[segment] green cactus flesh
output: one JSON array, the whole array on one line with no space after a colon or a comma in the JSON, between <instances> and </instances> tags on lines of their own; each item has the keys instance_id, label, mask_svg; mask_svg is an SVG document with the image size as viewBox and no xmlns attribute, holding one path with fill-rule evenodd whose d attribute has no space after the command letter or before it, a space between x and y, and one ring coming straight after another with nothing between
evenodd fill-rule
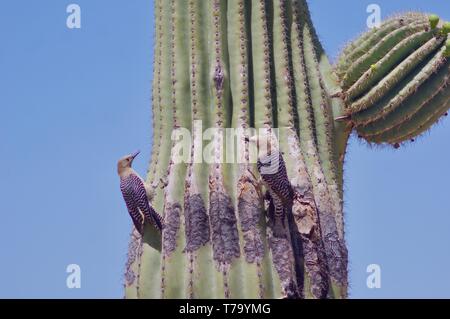
<instances>
[{"instance_id":1,"label":"green cactus flesh","mask_svg":"<svg viewBox=\"0 0 450 319\"><path fill-rule=\"evenodd\" d=\"M353 128L369 142L397 144L424 132L448 110L449 55L448 24L419 13L409 13L389 19L379 27L364 34L345 48L335 67L330 65L315 32L305 0L234 0L155 0L155 40L152 94L153 120L153 146L147 181L155 189L151 203L164 217L165 227L161 236L150 226L146 226L143 239L133 230L129 248L125 280L126 298L347 298L347 250L345 244L343 208L343 163L348 138ZM289 234L284 238L275 237L272 232L271 208L258 187L256 164L246 161L230 163L222 159L221 148L225 141L216 137L211 144L201 137L209 127L220 129L280 128L278 137L289 177L296 195L292 209L285 214ZM192 145L184 163L174 161L179 151L173 136L181 127L191 133ZM247 161L250 156L248 140L243 138L236 141L243 151L238 155ZM198 159L208 150L215 160L212 164Z\"/></svg>"},{"instance_id":2,"label":"green cactus flesh","mask_svg":"<svg viewBox=\"0 0 450 319\"><path fill-rule=\"evenodd\" d=\"M405 141L410 140L426 130L438 120L434 118L444 115L448 104L446 97L449 91L447 87L449 75L448 48L447 31L448 23L439 23L439 18L435 15L429 16L429 23L424 23L427 15L415 14L408 14L404 16L397 16L388 20L394 22L384 24L378 32L399 20L404 24L409 16L408 24L401 28L386 33L379 43L358 58L350 68L340 75L341 83L343 90L342 95L346 105L346 113L349 120L349 125L355 128L359 136L370 142L379 144L384 143L396 145ZM371 62L376 68L368 68ZM394 43L388 44L392 39L396 39ZM345 56L340 58L345 61ZM338 64L335 70L339 70ZM367 69L364 73L360 71Z\"/></svg>"},{"instance_id":3,"label":"green cactus flesh","mask_svg":"<svg viewBox=\"0 0 450 319\"><path fill-rule=\"evenodd\" d=\"M446 56L444 57L450 57L450 40L449 38L446 42L444 55Z\"/></svg>"},{"instance_id":4,"label":"green cactus flesh","mask_svg":"<svg viewBox=\"0 0 450 319\"><path fill-rule=\"evenodd\" d=\"M432 29L435 29L436 28L438 24L440 19L437 15L434 14L429 16L429 22Z\"/></svg>"}]
</instances>

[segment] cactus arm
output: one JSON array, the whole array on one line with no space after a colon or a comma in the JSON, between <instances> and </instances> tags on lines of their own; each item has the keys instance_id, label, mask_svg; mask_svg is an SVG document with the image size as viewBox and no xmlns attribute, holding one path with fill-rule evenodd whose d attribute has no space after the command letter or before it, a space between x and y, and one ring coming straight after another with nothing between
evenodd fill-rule
<instances>
[{"instance_id":1,"label":"cactus arm","mask_svg":"<svg viewBox=\"0 0 450 319\"><path fill-rule=\"evenodd\" d=\"M350 58L352 54L359 51L362 56L363 52L363 48L366 46L364 44L369 42L369 41L377 32L379 28L373 28L368 32L364 32L358 36L355 40L351 42L346 46L342 50L338 58L336 65L336 73L343 75L348 68L350 64ZM382 23L385 24L386 22ZM358 58L358 56L355 57Z\"/></svg>"},{"instance_id":2,"label":"cactus arm","mask_svg":"<svg viewBox=\"0 0 450 319\"><path fill-rule=\"evenodd\" d=\"M447 39L450 26L448 22L439 23L439 17L435 15L428 16L420 13L411 13L403 16L395 17L392 21L402 22L403 27L386 34L378 44L357 59L354 65L341 73L337 72L344 84L344 90L342 94L346 103L346 118L350 127L355 127L360 137L371 143L388 143L397 147L402 142L414 138L414 134L419 134L430 127L433 120L438 120L441 115L445 113L445 93L449 75L448 59L450 44ZM366 69L365 73L355 72L357 67L361 70ZM393 39L401 40L396 44L392 43ZM381 29L387 28L383 25Z\"/></svg>"},{"instance_id":3,"label":"cactus arm","mask_svg":"<svg viewBox=\"0 0 450 319\"><path fill-rule=\"evenodd\" d=\"M363 110L369 106L374 104L377 102L391 90L395 87L394 86L418 65L431 53L437 49L443 42L443 38L433 38L426 43L407 58L404 60L382 80L376 85L363 97L350 105L352 112Z\"/></svg>"},{"instance_id":4,"label":"cactus arm","mask_svg":"<svg viewBox=\"0 0 450 319\"><path fill-rule=\"evenodd\" d=\"M376 120L381 118L394 111L403 103L405 99L413 94L424 82L438 71L445 61L444 53L445 47L444 47L439 50L425 66L416 70L408 77L403 81L400 82L400 89L391 92L381 100L370 108L358 113L352 114L352 120L357 126L366 125Z\"/></svg>"},{"instance_id":5,"label":"cactus arm","mask_svg":"<svg viewBox=\"0 0 450 319\"><path fill-rule=\"evenodd\" d=\"M359 134L369 141L374 142L383 141L396 127L409 120L419 111L424 108L428 108L428 103L437 95L445 89L449 83L448 66L440 69L437 74L427 81L420 90L419 90L413 95L407 98L399 107L397 112L390 113L385 117L375 121L365 126L358 129Z\"/></svg>"},{"instance_id":6,"label":"cactus arm","mask_svg":"<svg viewBox=\"0 0 450 319\"><path fill-rule=\"evenodd\" d=\"M441 94L432 100L429 106L434 111L426 113L425 115L423 111L419 113L417 118L415 117L411 122L404 125L406 127L401 127L402 133L395 136L390 140L387 141L393 144L402 142L406 140L412 139L417 136L423 133L427 130L441 118L446 115L448 110L450 106L450 98L448 92L442 92Z\"/></svg>"},{"instance_id":7,"label":"cactus arm","mask_svg":"<svg viewBox=\"0 0 450 319\"><path fill-rule=\"evenodd\" d=\"M347 100L351 101L353 100L375 85L379 81L394 67L400 63L408 54L424 44L433 37L434 31L421 31L423 32L418 32L406 38L396 45L390 52L374 65L375 67L368 70L366 72L363 76L351 86L347 92ZM433 47L433 43L437 42L435 39L428 45ZM414 67L414 63L409 63L409 66ZM414 59L410 62L419 61L419 59L415 60Z\"/></svg>"},{"instance_id":8,"label":"cactus arm","mask_svg":"<svg viewBox=\"0 0 450 319\"><path fill-rule=\"evenodd\" d=\"M414 13L410 13L404 16L395 16L387 20L378 28L374 28L370 30L351 43L342 53L336 68L338 74L341 76L346 73L353 63L354 63L362 56L369 51L390 33L395 31L404 25L408 25L419 20L426 23L426 19L420 14Z\"/></svg>"},{"instance_id":9,"label":"cactus arm","mask_svg":"<svg viewBox=\"0 0 450 319\"><path fill-rule=\"evenodd\" d=\"M369 69L371 65L375 63L384 56L401 41L406 37L420 31L423 31L429 28L428 23L424 22L414 22L409 25L404 26L388 34L377 44L365 54L352 64L342 81L342 87L347 90L363 73Z\"/></svg>"},{"instance_id":10,"label":"cactus arm","mask_svg":"<svg viewBox=\"0 0 450 319\"><path fill-rule=\"evenodd\" d=\"M420 110L413 115L409 120L400 124L388 132L382 134L379 138L386 141L391 144L399 143L405 140L409 140L422 133L430 127L434 123L445 114L450 106L449 100L450 98L450 90L444 88L450 83L448 75L444 84L435 92L422 104ZM447 75L449 70L448 68L447 68Z\"/></svg>"}]
</instances>

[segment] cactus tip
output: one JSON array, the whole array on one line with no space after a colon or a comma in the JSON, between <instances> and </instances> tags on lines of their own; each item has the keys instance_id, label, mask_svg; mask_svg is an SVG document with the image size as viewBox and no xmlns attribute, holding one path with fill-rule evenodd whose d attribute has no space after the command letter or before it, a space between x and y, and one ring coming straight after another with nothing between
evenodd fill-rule
<instances>
[{"instance_id":1,"label":"cactus tip","mask_svg":"<svg viewBox=\"0 0 450 319\"><path fill-rule=\"evenodd\" d=\"M450 33L450 22L445 22L442 27L442 33L445 35L449 33Z\"/></svg>"},{"instance_id":2,"label":"cactus tip","mask_svg":"<svg viewBox=\"0 0 450 319\"><path fill-rule=\"evenodd\" d=\"M431 28L434 29L436 28L438 24L440 19L438 15L433 14L429 16L429 20Z\"/></svg>"},{"instance_id":3,"label":"cactus tip","mask_svg":"<svg viewBox=\"0 0 450 319\"><path fill-rule=\"evenodd\" d=\"M377 65L376 64L372 64L370 67L372 71L376 71L377 69Z\"/></svg>"},{"instance_id":4,"label":"cactus tip","mask_svg":"<svg viewBox=\"0 0 450 319\"><path fill-rule=\"evenodd\" d=\"M447 40L445 45L446 49L444 53L444 54L446 57L450 57L450 39Z\"/></svg>"}]
</instances>

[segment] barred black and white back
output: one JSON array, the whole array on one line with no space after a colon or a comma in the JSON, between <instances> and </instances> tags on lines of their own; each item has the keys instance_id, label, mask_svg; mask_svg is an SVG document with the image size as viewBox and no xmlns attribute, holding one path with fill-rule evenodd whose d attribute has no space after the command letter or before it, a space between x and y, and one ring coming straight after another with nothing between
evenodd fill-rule
<instances>
[{"instance_id":1,"label":"barred black and white back","mask_svg":"<svg viewBox=\"0 0 450 319\"><path fill-rule=\"evenodd\" d=\"M145 188L144 183L140 177L134 174L131 174L120 181L120 188L129 213L138 232L143 236L143 230L144 220L148 222L160 231L162 231L163 225L162 217L150 206Z\"/></svg>"},{"instance_id":2,"label":"barred black and white back","mask_svg":"<svg viewBox=\"0 0 450 319\"><path fill-rule=\"evenodd\" d=\"M292 204L294 197L294 192L288 177L284 160L281 153L277 150L272 150L271 154L266 154L260 157L257 162L257 168L262 178L268 189L274 208L274 221L273 232L276 237L284 237L286 232L284 224L286 208L287 209L292 206Z\"/></svg>"},{"instance_id":3,"label":"barred black and white back","mask_svg":"<svg viewBox=\"0 0 450 319\"><path fill-rule=\"evenodd\" d=\"M260 174L263 180L267 185L269 189L269 192L273 192L273 195L277 195L284 204L288 204L293 201L294 193L290 182L288 177L285 163L281 153L274 149L271 153L260 157L257 162L257 167Z\"/></svg>"}]
</instances>

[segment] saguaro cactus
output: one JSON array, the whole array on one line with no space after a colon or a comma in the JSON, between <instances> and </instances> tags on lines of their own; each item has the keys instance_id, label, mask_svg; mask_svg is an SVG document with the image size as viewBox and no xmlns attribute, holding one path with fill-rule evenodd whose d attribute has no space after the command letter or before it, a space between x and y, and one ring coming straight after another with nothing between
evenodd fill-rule
<instances>
[{"instance_id":1,"label":"saguaro cactus","mask_svg":"<svg viewBox=\"0 0 450 319\"><path fill-rule=\"evenodd\" d=\"M152 226L146 225L142 242L137 232L132 233L127 264L125 289L127 298L277 298L282 297L347 298L347 253L344 236L342 173L347 140L353 129L368 141L395 145L412 138L433 124L449 108L449 61L450 45L447 39L450 24L439 22L439 17L413 13L393 17L376 29L367 32L344 49L336 67L331 66L315 33L305 0L155 0L156 40L152 95L153 117L153 148L147 182L155 187L152 206L164 216L165 226L161 239ZM288 237L278 237L273 235L273 205L268 204L258 186L256 165L249 160L251 153L245 134L236 140L243 161L233 163L222 160L224 139L221 133L209 142L201 138L203 131L210 127L224 129L279 128L278 142L295 195L292 207L287 213ZM172 134L181 128L189 130L193 138L188 162L175 161L180 151ZM216 159L212 164L201 160L203 146Z\"/></svg>"}]
</instances>

